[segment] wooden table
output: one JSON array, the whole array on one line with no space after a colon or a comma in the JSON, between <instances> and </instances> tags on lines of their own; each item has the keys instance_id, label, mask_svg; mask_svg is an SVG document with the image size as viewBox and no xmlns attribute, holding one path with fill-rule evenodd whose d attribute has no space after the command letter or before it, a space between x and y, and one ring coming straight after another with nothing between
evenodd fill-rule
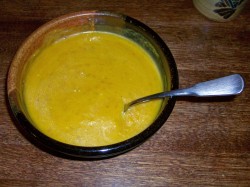
<instances>
[{"instance_id":1,"label":"wooden table","mask_svg":"<svg viewBox=\"0 0 250 187\"><path fill-rule=\"evenodd\" d=\"M0 122L0 186L127 186L137 186L141 185L150 186L207 186L211 185L250 186L250 55L250 2L236 20L225 23L220 23L211 21L202 16L193 6L192 1L158 0L133 1L129 0L118 1L76 0L67 1L63 0L26 1L20 0L13 1L4 0L0 2ZM240 73L246 79L246 88L243 94L234 98L210 99L187 98L179 99L169 119L159 131L149 140L142 145L127 153L110 159L95 161L81 161L59 158L42 151L25 139L17 129L9 114L6 95L6 77L9 65L18 48L27 36L44 23L60 15L77 11L94 9L120 12L133 17L145 23L157 32L167 44L171 50L178 66L180 82L180 87L188 86L197 82L228 75L232 73Z\"/></svg>"}]
</instances>

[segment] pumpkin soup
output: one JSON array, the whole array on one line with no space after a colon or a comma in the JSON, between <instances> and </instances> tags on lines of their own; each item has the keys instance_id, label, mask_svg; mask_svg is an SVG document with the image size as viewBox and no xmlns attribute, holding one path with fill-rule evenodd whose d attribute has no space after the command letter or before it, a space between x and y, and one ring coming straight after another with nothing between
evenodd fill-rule
<instances>
[{"instance_id":1,"label":"pumpkin soup","mask_svg":"<svg viewBox=\"0 0 250 187\"><path fill-rule=\"evenodd\" d=\"M159 72L153 60L143 48L128 39L112 33L92 31L73 35L58 41L41 50L30 63L25 74L24 85L24 100L29 115L34 124L41 132L54 139L71 145L88 146L102 146L117 143L130 138L141 132L151 124L157 116L161 105L161 101L154 101L134 106L123 114L124 104L140 97L163 91L163 83Z\"/></svg>"}]
</instances>

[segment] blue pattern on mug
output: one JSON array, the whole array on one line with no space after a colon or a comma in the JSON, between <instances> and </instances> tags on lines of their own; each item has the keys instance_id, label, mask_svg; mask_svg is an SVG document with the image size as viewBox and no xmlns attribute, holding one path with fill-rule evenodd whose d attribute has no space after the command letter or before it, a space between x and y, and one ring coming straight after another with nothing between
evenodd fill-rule
<instances>
[{"instance_id":1,"label":"blue pattern on mug","mask_svg":"<svg viewBox=\"0 0 250 187\"><path fill-rule=\"evenodd\" d=\"M235 12L237 8L244 0L221 0L214 5L217 7L219 7L219 9L215 9L214 12L218 14L224 18L225 19L227 19L231 17Z\"/></svg>"}]
</instances>

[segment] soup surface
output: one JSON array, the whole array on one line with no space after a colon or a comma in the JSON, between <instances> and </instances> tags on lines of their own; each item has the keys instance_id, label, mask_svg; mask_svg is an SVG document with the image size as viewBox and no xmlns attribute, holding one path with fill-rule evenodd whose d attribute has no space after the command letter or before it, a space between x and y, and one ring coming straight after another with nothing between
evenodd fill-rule
<instances>
[{"instance_id":1,"label":"soup surface","mask_svg":"<svg viewBox=\"0 0 250 187\"><path fill-rule=\"evenodd\" d=\"M68 144L84 146L99 146L117 143L130 138L141 132L151 124L157 116L159 110L161 105L161 101L156 101L145 103L132 107L125 113L123 112L124 104L130 101L143 96L163 91L163 84L157 68L152 59L142 48L132 41L114 34L103 32L87 32L74 35L58 41L41 50L30 63L25 74L24 95L24 100L29 116L31 120L39 130L48 136L57 140Z\"/></svg>"}]
</instances>

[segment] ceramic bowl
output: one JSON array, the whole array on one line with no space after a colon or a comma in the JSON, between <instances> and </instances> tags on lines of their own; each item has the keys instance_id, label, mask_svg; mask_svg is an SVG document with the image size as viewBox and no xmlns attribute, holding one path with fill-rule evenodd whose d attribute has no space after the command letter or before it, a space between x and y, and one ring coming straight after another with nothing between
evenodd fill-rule
<instances>
[{"instance_id":1,"label":"ceramic bowl","mask_svg":"<svg viewBox=\"0 0 250 187\"><path fill-rule=\"evenodd\" d=\"M164 84L165 90L178 89L178 75L176 65L173 57L169 49L162 39L154 31L144 24L128 16L110 12L96 11L91 11L87 12L78 12L60 17L49 22L39 28L27 38L17 52L10 66L7 82L7 93L11 111L16 121L16 125L23 135L34 144L43 150L58 156L80 159L100 159L115 156L126 152L140 145L150 137L164 124L174 108L175 98L167 98L163 100L163 103L156 119L150 126L136 136L122 142L106 146L92 147L75 146L60 142L49 137L42 133L33 125L28 116L29 115L25 107L23 96L23 79L22 77L25 73L25 67L34 53L40 48L49 45L57 40L79 32L94 31L103 31L117 34L132 40L145 49L149 53L156 63L160 71Z\"/></svg>"}]
</instances>

